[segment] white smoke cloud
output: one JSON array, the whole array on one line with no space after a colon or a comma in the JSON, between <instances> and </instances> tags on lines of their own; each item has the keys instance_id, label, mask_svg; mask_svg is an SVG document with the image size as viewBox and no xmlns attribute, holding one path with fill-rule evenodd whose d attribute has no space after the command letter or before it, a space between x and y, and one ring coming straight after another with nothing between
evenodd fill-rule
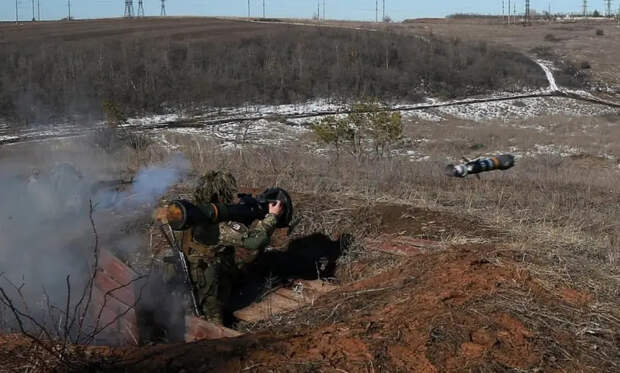
<instances>
[{"instance_id":1,"label":"white smoke cloud","mask_svg":"<svg viewBox=\"0 0 620 373\"><path fill-rule=\"evenodd\" d=\"M101 180L96 176L106 174L102 165L95 161L89 162L82 158L79 164L87 166L84 172L67 163L35 170L35 164L25 166L34 171L28 176L24 170L24 164L16 159L4 157L0 162L0 264L0 285L11 297L20 310L30 314L41 322L49 322L48 295L50 305L64 310L67 297L66 277L70 276L72 307L79 298L81 291L90 277L93 260L94 233L89 219L90 201L95 208L93 216L98 234L100 248L116 249L130 255L145 247L145 239L140 231L127 232L127 226L133 224L138 210L148 214L150 209L172 185L182 180L189 168L189 163L181 155L175 155L166 163L146 167L138 171L132 184L120 190L105 188L97 190ZM9 313L0 306L0 319L0 328L16 326ZM23 298L19 295L15 286L20 288Z\"/></svg>"},{"instance_id":2,"label":"white smoke cloud","mask_svg":"<svg viewBox=\"0 0 620 373\"><path fill-rule=\"evenodd\" d=\"M190 165L188 161L179 154L164 165L160 166L150 166L139 171L131 187L130 194L135 196L135 200L139 203L152 203L158 199L174 184L180 181L186 175Z\"/></svg>"}]
</instances>

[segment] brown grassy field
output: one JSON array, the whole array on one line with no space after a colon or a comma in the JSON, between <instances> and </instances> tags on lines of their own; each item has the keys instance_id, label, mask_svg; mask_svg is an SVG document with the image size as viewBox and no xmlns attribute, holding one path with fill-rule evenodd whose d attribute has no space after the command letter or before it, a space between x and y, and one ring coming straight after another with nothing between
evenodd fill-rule
<instances>
[{"instance_id":1,"label":"brown grassy field","mask_svg":"<svg viewBox=\"0 0 620 373\"><path fill-rule=\"evenodd\" d=\"M379 23L336 21L326 21L321 25L341 27L353 27L365 29L388 30L393 32L425 36L434 35L473 41L484 41L494 45L509 46L525 54L533 55L532 50L541 47L549 50L557 60L570 62L578 66L585 62L589 62L591 66L590 74L596 86L605 92L617 96L620 89L620 53L617 47L620 37L620 28L615 20L604 19L583 21L575 20L547 22L537 21L532 25L524 28L522 24L506 25L465 18L466 19L413 19L404 23ZM302 23L316 24L316 22L295 20ZM598 35L596 30L602 30L603 35ZM609 87L611 92L605 91ZM547 36L552 34L553 38Z\"/></svg>"},{"instance_id":2,"label":"brown grassy field","mask_svg":"<svg viewBox=\"0 0 620 373\"><path fill-rule=\"evenodd\" d=\"M450 37L457 35L461 38L476 40L485 40L491 43L511 46L525 53L531 53L532 49L539 47L548 48L558 59L572 62L577 65L586 62L590 62L592 78L602 88L608 86L614 90L617 96L620 86L620 52L617 47L620 37L620 28L615 21L601 20L603 21L538 23L528 27L517 25L510 26L470 24L456 21L443 23L423 22L410 24L405 27L415 33L426 34L435 34ZM546 41L547 35L554 35L554 41ZM597 35L597 30L602 30L604 35Z\"/></svg>"},{"instance_id":3,"label":"brown grassy field","mask_svg":"<svg viewBox=\"0 0 620 373\"><path fill-rule=\"evenodd\" d=\"M210 106L224 107L257 104L294 104L317 98L341 100L375 97L390 101L417 102L428 96L451 98L504 91L511 92L544 87L546 82L543 72L532 60L517 52L464 41L458 43L440 38L423 38L386 32L374 32L331 27L316 28L278 22L265 23L207 18L149 18L133 20L122 19L64 22L2 24L0 57L7 62L0 66L0 117L14 126L64 121L93 122L115 111L121 116L139 116L177 112L197 111Z\"/></svg>"},{"instance_id":4,"label":"brown grassy field","mask_svg":"<svg viewBox=\"0 0 620 373\"><path fill-rule=\"evenodd\" d=\"M157 17L155 18L133 19L106 19L63 22L56 21L18 24L11 22L0 23L0 43L10 43L47 40L63 40L67 41L86 40L98 40L102 38L117 38L121 35L126 37L135 35L153 38L173 36L173 38L184 39L192 38L203 40L214 39L220 41L238 40L244 37L255 34L257 31L268 32L275 30L290 29L292 26L274 23L269 25L245 22L234 22L201 17Z\"/></svg>"}]
</instances>

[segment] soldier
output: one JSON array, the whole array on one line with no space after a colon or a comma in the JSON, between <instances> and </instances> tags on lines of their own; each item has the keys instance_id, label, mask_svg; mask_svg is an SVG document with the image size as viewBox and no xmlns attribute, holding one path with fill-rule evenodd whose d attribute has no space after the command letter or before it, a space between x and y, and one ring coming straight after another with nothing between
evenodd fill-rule
<instances>
[{"instance_id":1,"label":"soldier","mask_svg":"<svg viewBox=\"0 0 620 373\"><path fill-rule=\"evenodd\" d=\"M194 286L199 310L207 320L219 324L223 323L223 310L229 299L235 277L239 269L255 259L268 244L277 223L277 218L284 210L280 201L269 205L269 213L252 228L238 222L231 221L214 224L203 224L197 225L183 232L182 247L187 259L191 280ZM210 171L200 179L194 195L195 203L200 206L218 203L231 204L237 189L236 181L230 173L219 171ZM174 260L165 260L164 277L166 281L170 281L177 276Z\"/></svg>"}]
</instances>

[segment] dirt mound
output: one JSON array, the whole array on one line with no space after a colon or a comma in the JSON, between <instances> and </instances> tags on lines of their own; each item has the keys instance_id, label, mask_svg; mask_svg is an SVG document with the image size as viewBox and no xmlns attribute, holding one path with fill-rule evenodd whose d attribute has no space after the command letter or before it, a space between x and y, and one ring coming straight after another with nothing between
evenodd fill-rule
<instances>
[{"instance_id":1,"label":"dirt mound","mask_svg":"<svg viewBox=\"0 0 620 373\"><path fill-rule=\"evenodd\" d=\"M342 287L320 298L314 305L273 322L270 329L237 338L180 345L116 351L124 362L114 364L113 369L121 368L128 371L177 371L183 370L248 371L417 371L421 372L472 371L612 371L613 366L585 353L570 334L570 327L556 328L553 319L561 319L578 326L588 312L589 296L575 289L558 288L550 291L541 287L536 278L513 260L511 253L492 246L467 245L440 252L412 255L400 266L375 276ZM573 312L539 317L546 323L537 322L536 310L567 310L568 305Z\"/></svg>"}]
</instances>

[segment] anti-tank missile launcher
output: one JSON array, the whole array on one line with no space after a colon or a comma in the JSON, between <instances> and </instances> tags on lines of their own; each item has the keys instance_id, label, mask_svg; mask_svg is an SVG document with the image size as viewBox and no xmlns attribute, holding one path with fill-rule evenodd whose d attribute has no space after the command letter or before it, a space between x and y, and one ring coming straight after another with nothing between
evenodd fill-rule
<instances>
[{"instance_id":1,"label":"anti-tank missile launcher","mask_svg":"<svg viewBox=\"0 0 620 373\"><path fill-rule=\"evenodd\" d=\"M186 230L196 225L205 224L214 224L225 221L233 221L243 223L249 225L255 220L262 220L268 213L270 203L281 202L283 207L283 212L278 218L277 227L281 228L289 225L292 219L293 213L293 205L289 195L286 191L280 188L270 188L255 197L249 194L239 194L239 203L235 204L230 204L214 203L198 206L186 200L176 200L171 202L167 208L167 217L168 223L175 230Z\"/></svg>"}]
</instances>

